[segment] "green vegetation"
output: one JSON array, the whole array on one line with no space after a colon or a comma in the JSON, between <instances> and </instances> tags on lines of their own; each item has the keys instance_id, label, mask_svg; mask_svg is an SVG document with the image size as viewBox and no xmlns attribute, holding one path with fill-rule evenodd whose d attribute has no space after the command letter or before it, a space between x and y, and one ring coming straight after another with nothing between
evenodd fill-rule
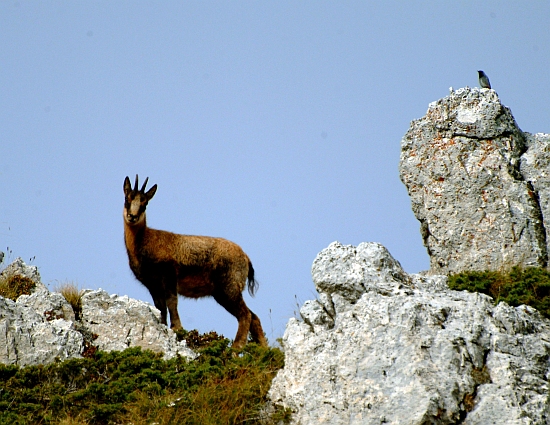
<instances>
[{"instance_id":1,"label":"green vegetation","mask_svg":"<svg viewBox=\"0 0 550 425\"><path fill-rule=\"evenodd\" d=\"M512 306L516 306L525 304L535 308L546 318L550 318L550 272L542 268L523 268L515 266L508 273L491 271L486 271L482 272L474 271L463 272L455 275L450 275L448 283L450 288L457 290L467 290L471 292L480 292L489 295L495 299L495 304L503 301Z\"/></svg>"},{"instance_id":2,"label":"green vegetation","mask_svg":"<svg viewBox=\"0 0 550 425\"><path fill-rule=\"evenodd\" d=\"M266 401L266 394L276 373L283 365L283 353L275 348L264 348L249 343L239 354L228 347L230 341L214 334L195 338L194 344L203 344L196 349L199 354L197 359L189 361L180 357L165 361L160 354L132 347L122 352L96 352L89 358L75 359L43 366L20 367L0 365L0 424L135 424L247 424L288 422L290 411L282 409L276 410L269 415L261 413ZM196 337L199 333L189 333Z\"/></svg>"},{"instance_id":3,"label":"green vegetation","mask_svg":"<svg viewBox=\"0 0 550 425\"><path fill-rule=\"evenodd\" d=\"M36 286L35 282L31 279L25 276L18 274L14 274L7 272L5 269L0 275L0 296L10 299L15 301L20 295L30 295L35 287Z\"/></svg>"}]
</instances>

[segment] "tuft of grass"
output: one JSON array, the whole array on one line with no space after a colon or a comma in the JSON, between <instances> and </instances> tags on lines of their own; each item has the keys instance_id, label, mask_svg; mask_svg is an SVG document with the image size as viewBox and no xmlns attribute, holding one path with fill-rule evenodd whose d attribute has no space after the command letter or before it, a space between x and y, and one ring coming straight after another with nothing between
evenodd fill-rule
<instances>
[{"instance_id":1,"label":"tuft of grass","mask_svg":"<svg viewBox=\"0 0 550 425\"><path fill-rule=\"evenodd\" d=\"M486 271L469 271L449 276L448 284L451 289L460 290L467 290L471 292L478 292L486 294L494 298L496 304L503 301L512 306L518 306L522 304L528 305L536 309L546 318L550 318L550 273L547 269L533 267L523 268L516 266L508 272Z\"/></svg>"},{"instance_id":2,"label":"tuft of grass","mask_svg":"<svg viewBox=\"0 0 550 425\"><path fill-rule=\"evenodd\" d=\"M80 320L82 309L82 298L84 291L78 288L78 286L72 283L67 282L58 285L54 287L54 291L61 293L66 300L71 306L75 314L76 320Z\"/></svg>"},{"instance_id":3,"label":"tuft of grass","mask_svg":"<svg viewBox=\"0 0 550 425\"><path fill-rule=\"evenodd\" d=\"M36 287L36 283L31 279L23 275L10 273L5 270L0 274L0 296L10 299L14 301L21 295L29 295L33 292L31 291Z\"/></svg>"},{"instance_id":4,"label":"tuft of grass","mask_svg":"<svg viewBox=\"0 0 550 425\"><path fill-rule=\"evenodd\" d=\"M229 339L204 337L204 344L198 349L199 357L190 361L180 357L163 361L162 355L136 347L120 352L96 352L89 358L73 359L44 366L21 367L0 365L0 424L38 423L47 424L117 424L121 423L144 424L276 424L290 421L290 410L277 409L271 414L265 413L266 394L277 371L283 367L283 353L275 348L265 348L250 343L237 354L229 345Z\"/></svg>"}]
</instances>

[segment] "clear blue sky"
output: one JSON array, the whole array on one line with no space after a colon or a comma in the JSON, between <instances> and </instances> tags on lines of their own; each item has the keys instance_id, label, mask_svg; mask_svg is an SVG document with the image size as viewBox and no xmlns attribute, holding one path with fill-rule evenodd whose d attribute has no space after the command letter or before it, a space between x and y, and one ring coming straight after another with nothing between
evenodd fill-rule
<instances>
[{"instance_id":1,"label":"clear blue sky","mask_svg":"<svg viewBox=\"0 0 550 425\"><path fill-rule=\"evenodd\" d=\"M255 298L246 297L249 307L259 315L270 341L282 335L287 319L295 314L297 304L316 296L309 269L316 254L334 240L353 245L368 240L384 244L409 273L427 269L429 263L405 188L398 178L399 144L411 121L424 115L429 103L447 95L449 87L478 86L476 70L483 69L524 132L550 132L550 30L550 3L546 1L451 2L283 1L279 2L35 1L0 1L0 249L38 265L44 282L52 287L65 281L150 301L150 295L129 271L123 239L123 177L148 176L159 188L148 208L149 226L180 233L226 237L241 245L252 260L261 286ZM217 331L233 339L238 323L212 300L179 300L183 327Z\"/></svg>"}]
</instances>

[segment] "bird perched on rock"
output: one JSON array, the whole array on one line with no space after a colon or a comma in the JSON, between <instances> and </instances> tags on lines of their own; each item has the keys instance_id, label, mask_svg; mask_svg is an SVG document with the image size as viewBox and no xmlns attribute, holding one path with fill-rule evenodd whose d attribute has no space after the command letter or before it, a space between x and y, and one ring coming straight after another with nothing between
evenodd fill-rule
<instances>
[{"instance_id":1,"label":"bird perched on rock","mask_svg":"<svg viewBox=\"0 0 550 425\"><path fill-rule=\"evenodd\" d=\"M481 88L486 88L491 89L491 87L489 79L486 74L482 70L478 70L479 83Z\"/></svg>"}]
</instances>

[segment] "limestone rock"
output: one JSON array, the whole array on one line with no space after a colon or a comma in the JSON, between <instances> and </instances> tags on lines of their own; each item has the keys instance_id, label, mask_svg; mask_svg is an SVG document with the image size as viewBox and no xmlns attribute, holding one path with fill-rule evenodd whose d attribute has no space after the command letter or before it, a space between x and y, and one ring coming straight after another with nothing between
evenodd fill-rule
<instances>
[{"instance_id":1,"label":"limestone rock","mask_svg":"<svg viewBox=\"0 0 550 425\"><path fill-rule=\"evenodd\" d=\"M40 275L38 271L38 267L36 266L27 265L19 256L1 272L1 275L21 275L28 278L34 282L36 286L34 292L44 289L47 290L46 286L41 282Z\"/></svg>"},{"instance_id":2,"label":"limestone rock","mask_svg":"<svg viewBox=\"0 0 550 425\"><path fill-rule=\"evenodd\" d=\"M2 276L9 275L22 275L32 280L37 285L33 289L31 295L21 295L16 301L18 305L28 307L40 314L44 316L45 319L49 321L63 318L67 320L74 321L75 317L73 309L61 294L49 291L48 289L41 281L40 275L36 266L27 265L21 258L17 258L1 272Z\"/></svg>"},{"instance_id":3,"label":"limestone rock","mask_svg":"<svg viewBox=\"0 0 550 425\"><path fill-rule=\"evenodd\" d=\"M45 316L24 303L18 303L0 296L0 363L7 364L16 364L22 366L51 363L57 359L62 360L75 357L80 357L83 347L83 336L74 329L73 322L61 319L47 320Z\"/></svg>"},{"instance_id":4,"label":"limestone rock","mask_svg":"<svg viewBox=\"0 0 550 425\"><path fill-rule=\"evenodd\" d=\"M164 353L165 359L179 355L191 358L196 356L194 352L186 347L186 343L177 341L175 333L160 323L160 312L150 304L127 297L111 296L104 291L89 291L82 296L82 321L76 321L73 309L61 294L49 291L42 283L36 266L28 266L19 257L2 272L23 275L32 279L37 285L31 295L21 295L15 302L0 296L0 363L15 364L22 366L51 363L57 359L62 360L81 356L92 334L95 338L91 344L104 351L119 350L136 346Z\"/></svg>"},{"instance_id":5,"label":"limestone rock","mask_svg":"<svg viewBox=\"0 0 550 425\"><path fill-rule=\"evenodd\" d=\"M455 424L545 424L550 422L550 406L547 401L549 387L550 323L529 306L511 307L503 303L494 306L491 297L480 294L448 290L445 276L406 275L387 251L378 244L362 244L357 247L333 243L319 254L313 264L312 273L320 295L319 300L307 301L301 309L302 320L290 319L283 338L285 366L274 379L269 393L272 403L294 409L293 424Z\"/></svg>"},{"instance_id":6,"label":"limestone rock","mask_svg":"<svg viewBox=\"0 0 550 425\"><path fill-rule=\"evenodd\" d=\"M32 280L36 285L31 295L21 295L16 302L0 297L0 363L8 364L29 365L46 363L80 356L83 346L83 339L81 334L74 329L73 321L59 320L63 318L75 318L72 309L60 294L50 293L41 281L37 266L26 265L20 257L2 271L2 275L22 275Z\"/></svg>"},{"instance_id":7,"label":"limestone rock","mask_svg":"<svg viewBox=\"0 0 550 425\"><path fill-rule=\"evenodd\" d=\"M509 109L501 104L495 90L468 88L453 91L449 96L431 104L425 116L412 122L401 143L400 176L411 198L413 212L421 225L421 234L430 257L431 273L444 274L466 270L506 269L514 265L535 266L546 266L548 261L547 241L540 203L540 190L546 183L544 178L539 179L539 184L535 190L532 179L542 167L536 166L538 154L549 141L539 137L530 141L517 125ZM526 149L530 157L523 159ZM533 171L529 177L528 169Z\"/></svg>"},{"instance_id":8,"label":"limestone rock","mask_svg":"<svg viewBox=\"0 0 550 425\"><path fill-rule=\"evenodd\" d=\"M546 230L547 251L550 252L550 236L548 232L550 228L550 135L541 133L534 134L524 133L527 149L521 157L520 164L520 171L525 180L529 182L532 186L532 195L536 200L540 206L544 227Z\"/></svg>"},{"instance_id":9,"label":"limestone rock","mask_svg":"<svg viewBox=\"0 0 550 425\"><path fill-rule=\"evenodd\" d=\"M101 289L85 293L82 298L82 310L81 315L82 325L93 334L98 335L93 344L99 349L105 351L117 350L121 351L127 348L137 346L157 352L163 352L166 358L171 358L178 354L191 358L195 357L194 352L187 347L185 341L177 342L175 333L160 322L160 312L148 303L125 296L111 295Z\"/></svg>"},{"instance_id":10,"label":"limestone rock","mask_svg":"<svg viewBox=\"0 0 550 425\"><path fill-rule=\"evenodd\" d=\"M22 295L16 300L16 304L30 308L40 314L43 315L46 320L63 319L70 321L75 321L75 314L73 308L66 300L62 294L55 292L51 292L44 286L42 284L40 288L30 295Z\"/></svg>"},{"instance_id":11,"label":"limestone rock","mask_svg":"<svg viewBox=\"0 0 550 425\"><path fill-rule=\"evenodd\" d=\"M337 242L333 242L317 256L313 263L312 270L313 281L319 293L331 294L336 293L351 302L355 301L365 292L371 289L377 291L392 291L396 289L394 283L403 284L409 283L409 278L400 265L388 252L384 246L376 243L362 243L351 251L350 248ZM383 290L379 282L392 282L387 288Z\"/></svg>"}]
</instances>

